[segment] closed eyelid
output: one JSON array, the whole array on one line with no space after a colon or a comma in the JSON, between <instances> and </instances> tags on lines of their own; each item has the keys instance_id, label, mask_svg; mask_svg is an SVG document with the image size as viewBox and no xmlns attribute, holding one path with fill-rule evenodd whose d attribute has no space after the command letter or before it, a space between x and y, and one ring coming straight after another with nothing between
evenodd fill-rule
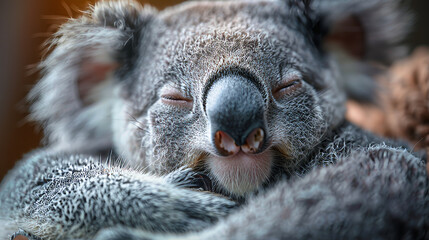
<instances>
[{"instance_id":1,"label":"closed eyelid","mask_svg":"<svg viewBox=\"0 0 429 240\"><path fill-rule=\"evenodd\" d=\"M295 80L303 80L303 75L297 70L293 69L289 69L289 70L282 72L280 77L273 85L273 92L274 92L280 89L289 83Z\"/></svg>"},{"instance_id":2,"label":"closed eyelid","mask_svg":"<svg viewBox=\"0 0 429 240\"><path fill-rule=\"evenodd\" d=\"M282 89L285 88L289 87L300 82L301 80L301 78L300 78L296 77L298 78L293 78L285 80L278 84L278 86L276 86L273 90L273 92L277 92Z\"/></svg>"},{"instance_id":3,"label":"closed eyelid","mask_svg":"<svg viewBox=\"0 0 429 240\"><path fill-rule=\"evenodd\" d=\"M193 104L193 99L189 97L182 93L183 92L178 89L173 87L166 87L162 89L161 90L160 94L162 103L173 106L180 107L192 108Z\"/></svg>"},{"instance_id":4,"label":"closed eyelid","mask_svg":"<svg viewBox=\"0 0 429 240\"><path fill-rule=\"evenodd\" d=\"M275 84L272 90L272 93L275 99L280 99L282 96L290 94L294 92L302 86L302 76L299 72L295 71L291 71L284 74L283 74L281 79Z\"/></svg>"}]
</instances>

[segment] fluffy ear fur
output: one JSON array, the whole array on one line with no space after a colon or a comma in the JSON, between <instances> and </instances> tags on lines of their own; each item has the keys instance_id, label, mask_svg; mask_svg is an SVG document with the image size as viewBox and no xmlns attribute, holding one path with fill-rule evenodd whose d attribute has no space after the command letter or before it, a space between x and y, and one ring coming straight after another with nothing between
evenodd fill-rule
<instances>
[{"instance_id":1,"label":"fluffy ear fur","mask_svg":"<svg viewBox=\"0 0 429 240\"><path fill-rule=\"evenodd\" d=\"M307 13L306 21L307 27L312 29L312 39L322 52L328 52L335 57L341 65L339 66L341 71L344 72L343 85L350 98L361 101L374 101L373 96L375 96L372 91L376 87L371 77L377 69L373 68L368 62L391 63L396 59L403 56L407 53L407 48L400 45L401 41L405 38L410 29L412 17L402 5L399 0L373 0L369 1L355 0L316 0L312 1L308 0L303 1L293 0L289 0L292 2L301 2L301 9Z\"/></svg>"},{"instance_id":2,"label":"fluffy ear fur","mask_svg":"<svg viewBox=\"0 0 429 240\"><path fill-rule=\"evenodd\" d=\"M155 14L155 9L143 7L135 1L122 1L102 2L98 3L81 17L77 19L73 19L64 24L48 43L51 52L47 58L43 60L40 66L43 77L30 93L29 99L34 102L31 108L31 118L42 123L45 130L45 139L50 146L62 151L72 151L76 149L102 149L111 146L111 106L113 99L113 89L118 83L117 77L119 70L130 67L139 51L132 51L138 47L140 34Z\"/></svg>"},{"instance_id":3,"label":"fluffy ear fur","mask_svg":"<svg viewBox=\"0 0 429 240\"><path fill-rule=\"evenodd\" d=\"M401 5L399 0L374 0L370 1L352 0L319 0L312 3L311 8L314 13L313 20L316 32L322 40L324 44L337 44L354 57L363 60L374 60L384 62L390 62L406 53L406 48L398 44L405 38L410 29L412 20L411 16L405 7Z\"/></svg>"}]
</instances>

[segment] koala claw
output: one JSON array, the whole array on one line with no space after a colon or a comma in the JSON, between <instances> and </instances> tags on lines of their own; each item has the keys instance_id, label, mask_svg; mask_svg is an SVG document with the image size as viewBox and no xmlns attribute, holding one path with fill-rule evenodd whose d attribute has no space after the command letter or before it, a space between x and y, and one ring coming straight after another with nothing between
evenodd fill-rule
<instances>
[{"instance_id":1,"label":"koala claw","mask_svg":"<svg viewBox=\"0 0 429 240\"><path fill-rule=\"evenodd\" d=\"M211 191L213 190L212 183L211 179L206 175L201 173L195 172L190 168L182 167L170 173L166 176L167 182L171 183L179 187L187 188L191 188L204 191Z\"/></svg>"}]
</instances>

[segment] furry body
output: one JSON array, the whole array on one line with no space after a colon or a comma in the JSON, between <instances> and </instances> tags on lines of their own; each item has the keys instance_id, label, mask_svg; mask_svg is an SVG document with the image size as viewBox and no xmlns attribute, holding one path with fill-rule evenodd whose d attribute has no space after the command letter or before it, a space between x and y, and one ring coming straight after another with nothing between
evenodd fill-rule
<instances>
[{"instance_id":1,"label":"furry body","mask_svg":"<svg viewBox=\"0 0 429 240\"><path fill-rule=\"evenodd\" d=\"M1 185L0 198L2 202L1 215L27 232L43 239L60 239L95 238L102 239L145 238L236 239L327 239L338 238L393 239L427 239L428 219L428 181L423 157L412 154L404 144L376 137L344 121L345 93L336 63L321 49L326 27L348 12L362 18L364 30L373 38L366 40L370 58L385 59L390 54L401 28L393 34L379 32L392 22L392 18L378 16L372 8L395 9L395 2L364 3L350 0L336 6L338 10L345 10L338 16L329 10L336 1L314 6L319 12L299 1L206 2L189 3L157 13L153 8L143 8L135 2L101 2L84 17L67 22L52 39L52 53L40 64L45 75L33 91L33 117L45 126L47 147L31 153L10 172ZM259 153L244 160L253 161L260 154L266 154L267 158L261 159L270 169L264 170L243 165L231 173L224 160L239 160L220 156L214 142L213 122L205 109L208 104L227 113L220 121L230 121L229 112L239 112L258 104L262 110L260 122L266 137ZM237 102L234 95L221 107L206 101L218 79L226 79L224 84L251 86L262 98L257 104ZM213 182L211 192L188 189L198 187L198 172L203 173ZM105 152L115 151L115 156L105 161ZM190 233L185 236L163 235L159 233ZM370 51L380 47L380 41L390 50ZM245 124L238 119L234 126L240 127ZM219 171L213 168L214 161L220 166ZM194 236L193 231L203 231Z\"/></svg>"}]
</instances>

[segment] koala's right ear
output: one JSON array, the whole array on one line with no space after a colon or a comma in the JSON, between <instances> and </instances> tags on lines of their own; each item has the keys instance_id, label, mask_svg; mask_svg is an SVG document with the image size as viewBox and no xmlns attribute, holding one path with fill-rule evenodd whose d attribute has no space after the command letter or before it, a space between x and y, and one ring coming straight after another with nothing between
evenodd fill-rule
<instances>
[{"instance_id":1,"label":"koala's right ear","mask_svg":"<svg viewBox=\"0 0 429 240\"><path fill-rule=\"evenodd\" d=\"M40 66L43 77L29 94L30 101L34 101L31 108L31 118L41 123L45 131L45 139L50 146L63 151L73 151L77 149L100 149L112 146L111 131L113 89L119 84L117 71L131 68L139 52L140 37L156 14L156 10L150 7L142 7L139 3L129 0L102 2L98 3L80 18L70 20L64 24L48 43L51 53L41 62Z\"/></svg>"}]
</instances>

